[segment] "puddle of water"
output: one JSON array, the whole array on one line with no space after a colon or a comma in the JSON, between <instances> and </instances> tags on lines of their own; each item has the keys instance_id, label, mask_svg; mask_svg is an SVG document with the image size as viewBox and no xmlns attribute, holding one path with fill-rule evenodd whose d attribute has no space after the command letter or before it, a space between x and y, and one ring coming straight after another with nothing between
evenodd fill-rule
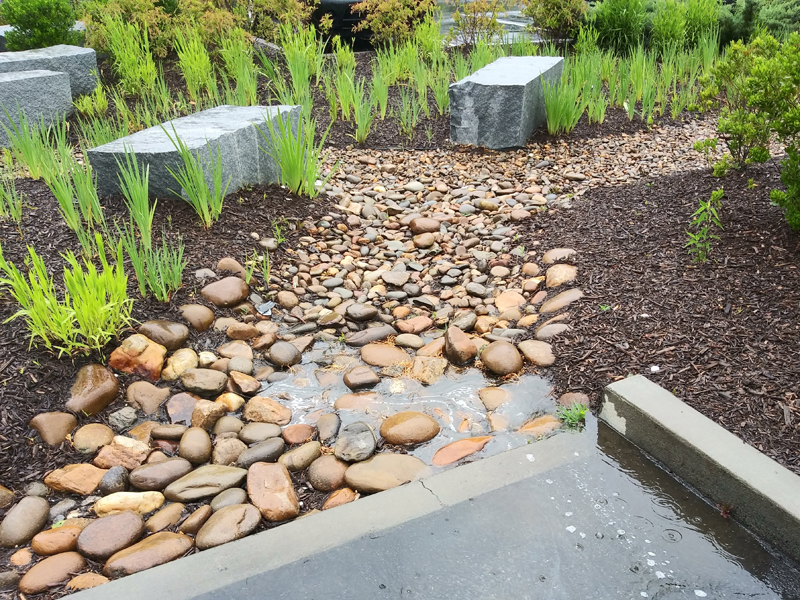
<instances>
[{"instance_id":1,"label":"puddle of water","mask_svg":"<svg viewBox=\"0 0 800 600\"><path fill-rule=\"evenodd\" d=\"M409 410L427 413L439 422L442 431L432 440L408 451L430 465L433 454L442 446L457 439L492 434L486 409L477 395L481 388L500 385L511 397L494 412L508 422L506 430L493 432L493 439L478 456L484 457L529 443L532 436L516 433L517 428L533 417L555 413L556 405L550 393L552 386L546 379L535 375L524 375L513 381L499 382L488 379L477 368L456 369L451 366L439 380L429 386L409 377L383 377L379 384L361 396L364 408L338 409L343 426L359 420L368 423L377 434L383 420L396 413ZM318 343L311 352L305 352L302 364L295 366L292 378L262 386L260 395L274 398L293 410L292 423L314 423L322 413L334 411L335 400L352 392L343 384L343 374L349 361L359 365L358 350L335 344Z\"/></svg>"}]
</instances>

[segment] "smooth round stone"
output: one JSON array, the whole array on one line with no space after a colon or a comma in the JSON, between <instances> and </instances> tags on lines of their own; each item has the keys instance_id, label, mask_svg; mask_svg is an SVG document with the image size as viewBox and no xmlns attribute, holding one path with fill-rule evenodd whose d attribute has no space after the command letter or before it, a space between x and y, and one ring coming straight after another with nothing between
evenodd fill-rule
<instances>
[{"instance_id":1,"label":"smooth round stone","mask_svg":"<svg viewBox=\"0 0 800 600\"><path fill-rule=\"evenodd\" d=\"M185 425L179 424L167 424L154 427L151 431L151 437L154 439L161 439L166 440L179 441L189 428Z\"/></svg>"},{"instance_id":2,"label":"smooth round stone","mask_svg":"<svg viewBox=\"0 0 800 600\"><path fill-rule=\"evenodd\" d=\"M40 435L44 442L51 446L58 446L65 441L67 437L77 425L77 420L74 415L69 413L57 412L50 412L48 413L41 413L33 417L29 422L29 426L37 431Z\"/></svg>"},{"instance_id":3,"label":"smooth round stone","mask_svg":"<svg viewBox=\"0 0 800 600\"><path fill-rule=\"evenodd\" d=\"M179 526L178 531L191 535L195 535L212 514L212 510L210 505L203 505L197 509Z\"/></svg>"},{"instance_id":4,"label":"smooth round stone","mask_svg":"<svg viewBox=\"0 0 800 600\"><path fill-rule=\"evenodd\" d=\"M163 490L170 484L191 472L193 468L191 463L186 459L179 457L172 457L158 463L142 465L133 470L129 476L129 480L132 485L138 489L149 491L159 491Z\"/></svg>"},{"instance_id":5,"label":"smooth round stone","mask_svg":"<svg viewBox=\"0 0 800 600\"><path fill-rule=\"evenodd\" d=\"M555 356L553 352L552 347L549 343L536 340L525 340L518 345L519 351L532 363L537 366L551 366L555 361Z\"/></svg>"},{"instance_id":6,"label":"smooth round stone","mask_svg":"<svg viewBox=\"0 0 800 600\"><path fill-rule=\"evenodd\" d=\"M371 427L366 423L359 421L348 425L341 429L338 438L334 447L334 453L337 458L346 462L353 462L362 461L366 459L374 453L376 446L376 441L374 433Z\"/></svg>"},{"instance_id":7,"label":"smooth round stone","mask_svg":"<svg viewBox=\"0 0 800 600\"><path fill-rule=\"evenodd\" d=\"M44 498L33 496L26 496L8 511L0 525L0 547L12 547L26 543L38 533L47 522L49 514L49 504Z\"/></svg>"},{"instance_id":8,"label":"smooth round stone","mask_svg":"<svg viewBox=\"0 0 800 600\"><path fill-rule=\"evenodd\" d=\"M92 588L109 582L109 579L97 573L89 572L74 576L67 584L66 589L70 591L78 591Z\"/></svg>"},{"instance_id":9,"label":"smooth round stone","mask_svg":"<svg viewBox=\"0 0 800 600\"><path fill-rule=\"evenodd\" d=\"M188 326L182 324L163 320L154 320L142 323L138 329L138 333L159 344L165 347L170 351L176 350L182 346L188 338L189 334Z\"/></svg>"},{"instance_id":10,"label":"smooth round stone","mask_svg":"<svg viewBox=\"0 0 800 600\"><path fill-rule=\"evenodd\" d=\"M282 432L282 436L286 443L290 445L295 445L304 443L310 440L314 433L314 427L307 424L296 424L287 426Z\"/></svg>"},{"instance_id":11,"label":"smooth round stone","mask_svg":"<svg viewBox=\"0 0 800 600\"><path fill-rule=\"evenodd\" d=\"M168 532L160 532L151 535L138 543L115 554L106 563L102 572L108 577L113 578L122 577L166 563L181 557L193 546L193 541L189 536Z\"/></svg>"},{"instance_id":12,"label":"smooth round stone","mask_svg":"<svg viewBox=\"0 0 800 600\"><path fill-rule=\"evenodd\" d=\"M257 462L276 462L285 450L285 445L284 440L280 437L269 438L250 447L243 451L237 459L236 466L243 468L248 468L253 464Z\"/></svg>"},{"instance_id":13,"label":"smooth round stone","mask_svg":"<svg viewBox=\"0 0 800 600\"><path fill-rule=\"evenodd\" d=\"M523 365L522 357L514 345L508 342L502 341L495 341L485 347L480 355L480 360L486 368L494 374L499 376L503 376L520 371Z\"/></svg>"},{"instance_id":14,"label":"smooth round stone","mask_svg":"<svg viewBox=\"0 0 800 600\"><path fill-rule=\"evenodd\" d=\"M237 372L249 375L253 374L253 361L245 357L232 357L228 365L228 372Z\"/></svg>"},{"instance_id":15,"label":"smooth round stone","mask_svg":"<svg viewBox=\"0 0 800 600\"><path fill-rule=\"evenodd\" d=\"M346 310L346 315L348 319L358 322L363 322L373 320L378 314L378 309L372 305L356 303L348 306Z\"/></svg>"},{"instance_id":16,"label":"smooth round stone","mask_svg":"<svg viewBox=\"0 0 800 600\"><path fill-rule=\"evenodd\" d=\"M494 411L510 399L510 394L504 389L497 387L489 387L478 390L478 394L487 411Z\"/></svg>"},{"instance_id":17,"label":"smooth round stone","mask_svg":"<svg viewBox=\"0 0 800 600\"><path fill-rule=\"evenodd\" d=\"M110 468L103 476L98 486L98 491L105 496L119 492L128 491L129 475L127 469L119 464Z\"/></svg>"},{"instance_id":18,"label":"smooth round stone","mask_svg":"<svg viewBox=\"0 0 800 600\"><path fill-rule=\"evenodd\" d=\"M67 409L79 415L85 414L90 416L98 413L108 406L117 395L119 388L118 380L111 370L101 365L95 364L89 364L81 368L71 389L71 396L66 405Z\"/></svg>"},{"instance_id":19,"label":"smooth round stone","mask_svg":"<svg viewBox=\"0 0 800 600\"><path fill-rule=\"evenodd\" d=\"M203 550L221 545L239 539L248 535L256 529L261 520L261 514L257 508L250 504L243 503L224 507L210 516L197 533L195 542L198 549Z\"/></svg>"},{"instance_id":20,"label":"smooth round stone","mask_svg":"<svg viewBox=\"0 0 800 600\"><path fill-rule=\"evenodd\" d=\"M335 437L339 432L341 421L340 417L335 413L328 413L321 415L317 421L317 426L318 436L321 441L329 440Z\"/></svg>"},{"instance_id":21,"label":"smooth round stone","mask_svg":"<svg viewBox=\"0 0 800 600\"><path fill-rule=\"evenodd\" d=\"M287 367L292 366L300 362L302 356L300 352L293 344L286 342L278 341L269 348L269 357L270 361L282 367Z\"/></svg>"},{"instance_id":22,"label":"smooth round stone","mask_svg":"<svg viewBox=\"0 0 800 600\"><path fill-rule=\"evenodd\" d=\"M247 423L239 432L239 439L248 444L252 444L263 441L269 438L273 438L281 436L282 432L280 426L272 423L257 423Z\"/></svg>"},{"instance_id":23,"label":"smooth round stone","mask_svg":"<svg viewBox=\"0 0 800 600\"><path fill-rule=\"evenodd\" d=\"M34 595L48 590L52 587L70 578L71 574L82 570L86 564L85 560L78 552L64 552L47 558L33 566L21 579L18 586L19 591L25 594Z\"/></svg>"},{"instance_id":24,"label":"smooth round stone","mask_svg":"<svg viewBox=\"0 0 800 600\"><path fill-rule=\"evenodd\" d=\"M202 464L208 462L211 457L212 447L211 440L207 432L203 429L199 427L192 427L187 430L181 438L179 449L179 455L195 465Z\"/></svg>"},{"instance_id":25,"label":"smooth round stone","mask_svg":"<svg viewBox=\"0 0 800 600\"><path fill-rule=\"evenodd\" d=\"M218 420L214 427L214 434L217 435L225 433L234 433L238 434L244 428L244 423L236 417L230 416L224 416Z\"/></svg>"},{"instance_id":26,"label":"smooth round stone","mask_svg":"<svg viewBox=\"0 0 800 600\"><path fill-rule=\"evenodd\" d=\"M230 488L219 493L211 500L210 505L213 512L216 512L223 508L234 505L247 503L247 492L242 488Z\"/></svg>"},{"instance_id":27,"label":"smooth round stone","mask_svg":"<svg viewBox=\"0 0 800 600\"><path fill-rule=\"evenodd\" d=\"M14 499L14 493L10 490L4 486L0 485L0 508L4 508L8 506L13 503Z\"/></svg>"},{"instance_id":28,"label":"smooth round stone","mask_svg":"<svg viewBox=\"0 0 800 600\"><path fill-rule=\"evenodd\" d=\"M290 471L301 471L307 468L314 460L320 456L321 452L321 444L317 441L311 441L289 451L278 458L278 462L286 467Z\"/></svg>"},{"instance_id":29,"label":"smooth round stone","mask_svg":"<svg viewBox=\"0 0 800 600\"><path fill-rule=\"evenodd\" d=\"M180 521L185 506L181 503L171 503L161 509L148 519L145 525L147 530L152 533L155 533L171 527Z\"/></svg>"},{"instance_id":30,"label":"smooth round stone","mask_svg":"<svg viewBox=\"0 0 800 600\"><path fill-rule=\"evenodd\" d=\"M425 344L424 340L419 336L415 334L406 333L398 335L395 339L395 344L400 347L405 347L415 349L415 350L423 347Z\"/></svg>"},{"instance_id":31,"label":"smooth round stone","mask_svg":"<svg viewBox=\"0 0 800 600\"><path fill-rule=\"evenodd\" d=\"M345 479L345 473L350 464L336 458L335 456L325 455L314 460L308 468L307 477L309 482L318 491L330 492L343 486Z\"/></svg>"},{"instance_id":32,"label":"smooth round stone","mask_svg":"<svg viewBox=\"0 0 800 600\"><path fill-rule=\"evenodd\" d=\"M130 405L141 410L146 414L155 414L158 410L161 404L169 397L170 393L169 387L160 388L147 381L137 381L130 384L126 391L126 399Z\"/></svg>"},{"instance_id":33,"label":"smooth round stone","mask_svg":"<svg viewBox=\"0 0 800 600\"><path fill-rule=\"evenodd\" d=\"M209 284L202 288L201 293L205 299L219 307L233 307L247 299L249 292L249 288L247 284L236 276L230 276Z\"/></svg>"},{"instance_id":34,"label":"smooth round stone","mask_svg":"<svg viewBox=\"0 0 800 600\"><path fill-rule=\"evenodd\" d=\"M430 469L421 459L405 454L398 454L380 453L364 461L352 464L348 469L345 475L346 482L349 487L362 493L374 493L387 490L420 478L430 473Z\"/></svg>"},{"instance_id":35,"label":"smooth round stone","mask_svg":"<svg viewBox=\"0 0 800 600\"><path fill-rule=\"evenodd\" d=\"M214 312L209 308L205 306L196 304L187 304L179 307L183 317L196 331L201 332L206 331L212 324L214 320Z\"/></svg>"},{"instance_id":36,"label":"smooth round stone","mask_svg":"<svg viewBox=\"0 0 800 600\"><path fill-rule=\"evenodd\" d=\"M343 377L343 381L348 388L355 391L361 389L375 386L380 382L380 378L370 367L363 365L358 365L346 371Z\"/></svg>"},{"instance_id":37,"label":"smooth round stone","mask_svg":"<svg viewBox=\"0 0 800 600\"><path fill-rule=\"evenodd\" d=\"M413 411L405 411L393 415L384 421L380 429L380 434L388 443L398 445L409 445L422 443L433 439L441 430L435 419L424 413Z\"/></svg>"},{"instance_id":38,"label":"smooth round stone","mask_svg":"<svg viewBox=\"0 0 800 600\"><path fill-rule=\"evenodd\" d=\"M239 486L247 475L247 470L240 468L221 465L204 465L172 483L163 491L166 498L173 501L186 503L213 496L226 489Z\"/></svg>"},{"instance_id":39,"label":"smooth round stone","mask_svg":"<svg viewBox=\"0 0 800 600\"><path fill-rule=\"evenodd\" d=\"M398 364L405 363L410 361L410 355L400 348L383 344L367 344L361 348L360 354L363 361L369 365L379 367L389 367Z\"/></svg>"},{"instance_id":40,"label":"smooth round stone","mask_svg":"<svg viewBox=\"0 0 800 600\"><path fill-rule=\"evenodd\" d=\"M78 538L82 531L80 527L70 526L64 526L39 532L31 541L31 549L37 554L41 556L47 556L64 552L75 550Z\"/></svg>"},{"instance_id":41,"label":"smooth round stone","mask_svg":"<svg viewBox=\"0 0 800 600\"><path fill-rule=\"evenodd\" d=\"M50 493L50 488L44 483L38 481L34 481L27 485L24 490L24 496L28 496L47 497Z\"/></svg>"},{"instance_id":42,"label":"smooth round stone","mask_svg":"<svg viewBox=\"0 0 800 600\"><path fill-rule=\"evenodd\" d=\"M82 530L77 541L78 551L84 556L96 561L104 561L117 552L136 543L140 538L145 526L142 517L137 513L130 511L126 511L101 518L95 520Z\"/></svg>"}]
</instances>

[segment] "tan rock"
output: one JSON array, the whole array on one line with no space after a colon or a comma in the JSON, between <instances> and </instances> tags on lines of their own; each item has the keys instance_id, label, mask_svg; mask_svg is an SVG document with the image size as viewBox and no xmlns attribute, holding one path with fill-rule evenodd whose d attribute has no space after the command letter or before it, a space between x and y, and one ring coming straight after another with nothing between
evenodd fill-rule
<instances>
[{"instance_id":1,"label":"tan rock","mask_svg":"<svg viewBox=\"0 0 800 600\"><path fill-rule=\"evenodd\" d=\"M160 423L153 421L144 421L128 431L128 435L132 438L137 440L142 443L149 444L151 440L151 431L156 427L160 425Z\"/></svg>"},{"instance_id":2,"label":"tan rock","mask_svg":"<svg viewBox=\"0 0 800 600\"><path fill-rule=\"evenodd\" d=\"M323 505L321 509L325 510L337 507L354 501L359 498L359 494L350 488L342 488L332 492Z\"/></svg>"},{"instance_id":3,"label":"tan rock","mask_svg":"<svg viewBox=\"0 0 800 600\"><path fill-rule=\"evenodd\" d=\"M231 371L229 374L229 378L235 389L241 393L248 396L256 394L261 389L261 382L249 375L236 371Z\"/></svg>"},{"instance_id":4,"label":"tan rock","mask_svg":"<svg viewBox=\"0 0 800 600\"><path fill-rule=\"evenodd\" d=\"M455 365L462 365L473 359L477 353L475 346L467 335L457 327L451 325L445 334L445 353L448 359Z\"/></svg>"},{"instance_id":5,"label":"tan rock","mask_svg":"<svg viewBox=\"0 0 800 600\"><path fill-rule=\"evenodd\" d=\"M583 297L583 293L580 289L574 288L563 292L545 301L539 309L540 314L552 313L562 309Z\"/></svg>"},{"instance_id":6,"label":"tan rock","mask_svg":"<svg viewBox=\"0 0 800 600\"><path fill-rule=\"evenodd\" d=\"M125 576L163 564L181 557L193 546L193 541L188 535L166 532L162 532L151 535L138 543L111 556L104 566L103 573L107 576L113 578Z\"/></svg>"},{"instance_id":7,"label":"tan rock","mask_svg":"<svg viewBox=\"0 0 800 600\"><path fill-rule=\"evenodd\" d=\"M549 343L536 340L525 340L518 345L518 349L521 351L525 358L535 365L540 366L551 366L555 361L555 355L553 354L552 347Z\"/></svg>"},{"instance_id":8,"label":"tan rock","mask_svg":"<svg viewBox=\"0 0 800 600\"><path fill-rule=\"evenodd\" d=\"M29 426L37 431L45 442L51 446L58 446L65 441L67 437L77 425L77 419L70 413L57 412L39 413L29 421Z\"/></svg>"},{"instance_id":9,"label":"tan rock","mask_svg":"<svg viewBox=\"0 0 800 600\"><path fill-rule=\"evenodd\" d=\"M207 285L201 291L201 295L207 300L219 307L232 307L246 300L249 293L249 286L239 278L231 276Z\"/></svg>"},{"instance_id":10,"label":"tan rock","mask_svg":"<svg viewBox=\"0 0 800 600\"><path fill-rule=\"evenodd\" d=\"M526 299L520 293L513 291L505 291L497 296L495 299L495 305L500 313L512 308L517 308L526 305Z\"/></svg>"},{"instance_id":11,"label":"tan rock","mask_svg":"<svg viewBox=\"0 0 800 600\"><path fill-rule=\"evenodd\" d=\"M230 392L225 392L216 398L215 402L222 404L225 408L227 412L236 412L244 405L245 401L243 397L237 394Z\"/></svg>"},{"instance_id":12,"label":"tan rock","mask_svg":"<svg viewBox=\"0 0 800 600\"><path fill-rule=\"evenodd\" d=\"M44 481L47 486L56 491L75 493L81 495L88 495L95 492L102 478L107 471L86 463L67 465L60 469L54 470L45 477Z\"/></svg>"},{"instance_id":13,"label":"tan rock","mask_svg":"<svg viewBox=\"0 0 800 600\"><path fill-rule=\"evenodd\" d=\"M237 322L232 324L227 328L226 333L227 337L233 340L249 340L258 336L260 334L254 324L248 323Z\"/></svg>"},{"instance_id":14,"label":"tan rock","mask_svg":"<svg viewBox=\"0 0 800 600\"><path fill-rule=\"evenodd\" d=\"M143 492L117 492L104 497L98 500L93 506L93 510L99 517L103 517L127 511L131 511L141 515L143 515L158 509L164 504L165 499L163 493L156 491L145 491Z\"/></svg>"},{"instance_id":15,"label":"tan rock","mask_svg":"<svg viewBox=\"0 0 800 600\"><path fill-rule=\"evenodd\" d=\"M27 548L21 548L15 552L9 557L9 561L11 565L16 566L25 566L29 564L33 561L33 555L31 551Z\"/></svg>"},{"instance_id":16,"label":"tan rock","mask_svg":"<svg viewBox=\"0 0 800 600\"><path fill-rule=\"evenodd\" d=\"M545 415L533 419L522 426L518 431L525 434L540 437L545 435L561 427L561 423L554 415Z\"/></svg>"},{"instance_id":17,"label":"tan rock","mask_svg":"<svg viewBox=\"0 0 800 600\"><path fill-rule=\"evenodd\" d=\"M248 401L245 407L243 415L246 420L263 423L273 423L279 425L286 425L290 422L292 415L292 410L267 397L255 396Z\"/></svg>"},{"instance_id":18,"label":"tan rock","mask_svg":"<svg viewBox=\"0 0 800 600\"><path fill-rule=\"evenodd\" d=\"M483 449L488 442L492 440L492 436L482 436L462 439L448 444L439 449L434 455L431 463L436 466L441 466L448 465Z\"/></svg>"},{"instance_id":19,"label":"tan rock","mask_svg":"<svg viewBox=\"0 0 800 600\"><path fill-rule=\"evenodd\" d=\"M208 430L212 429L214 425L219 419L225 415L227 411L227 407L219 403L203 399L198 399L194 407L191 418L191 423L192 427L197 427Z\"/></svg>"},{"instance_id":20,"label":"tan rock","mask_svg":"<svg viewBox=\"0 0 800 600\"><path fill-rule=\"evenodd\" d=\"M107 583L109 579L97 573L89 572L78 575L71 579L66 586L67 590L75 591L89 589Z\"/></svg>"},{"instance_id":21,"label":"tan rock","mask_svg":"<svg viewBox=\"0 0 800 600\"><path fill-rule=\"evenodd\" d=\"M346 394L340 397L334 402L334 410L366 410L374 406L380 395L375 392L358 392L356 393Z\"/></svg>"},{"instance_id":22,"label":"tan rock","mask_svg":"<svg viewBox=\"0 0 800 600\"><path fill-rule=\"evenodd\" d=\"M160 388L147 381L137 381L130 384L126 391L127 402L132 406L141 410L148 415L154 414L158 411L160 406L170 395L170 390L167 388Z\"/></svg>"},{"instance_id":23,"label":"tan rock","mask_svg":"<svg viewBox=\"0 0 800 600\"><path fill-rule=\"evenodd\" d=\"M570 259L578 253L574 249L566 248L554 248L547 251L542 257L542 264L548 265Z\"/></svg>"},{"instance_id":24,"label":"tan rock","mask_svg":"<svg viewBox=\"0 0 800 600\"><path fill-rule=\"evenodd\" d=\"M581 404L587 408L590 404L590 398L586 394L578 392L567 392L559 397L558 404L568 407L577 404Z\"/></svg>"},{"instance_id":25,"label":"tan rock","mask_svg":"<svg viewBox=\"0 0 800 600\"><path fill-rule=\"evenodd\" d=\"M434 357L441 356L444 351L445 341L444 337L440 337L425 345L416 352L416 357Z\"/></svg>"},{"instance_id":26,"label":"tan rock","mask_svg":"<svg viewBox=\"0 0 800 600\"><path fill-rule=\"evenodd\" d=\"M363 493L374 493L393 488L425 476L430 473L430 469L418 458L405 454L379 453L364 461L352 464L348 469L345 475L346 482L349 487Z\"/></svg>"},{"instance_id":27,"label":"tan rock","mask_svg":"<svg viewBox=\"0 0 800 600\"><path fill-rule=\"evenodd\" d=\"M246 342L239 340L235 340L221 345L217 350L219 355L224 358L233 358L238 357L253 360L253 350Z\"/></svg>"},{"instance_id":28,"label":"tan rock","mask_svg":"<svg viewBox=\"0 0 800 600\"><path fill-rule=\"evenodd\" d=\"M287 309L291 309L295 307L299 304L299 300L295 294L289 291L279 291L276 296L276 300L280 306Z\"/></svg>"},{"instance_id":29,"label":"tan rock","mask_svg":"<svg viewBox=\"0 0 800 600\"><path fill-rule=\"evenodd\" d=\"M199 363L198 356L194 350L190 348L181 348L174 352L167 360L166 366L160 376L166 381L175 381L187 370L197 368Z\"/></svg>"},{"instance_id":30,"label":"tan rock","mask_svg":"<svg viewBox=\"0 0 800 600\"><path fill-rule=\"evenodd\" d=\"M405 411L393 415L384 421L380 429L380 434L388 443L398 445L410 445L422 443L433 439L441 430L435 419L424 413L413 411Z\"/></svg>"},{"instance_id":31,"label":"tan rock","mask_svg":"<svg viewBox=\"0 0 800 600\"><path fill-rule=\"evenodd\" d=\"M62 526L56 528L43 531L36 535L31 541L31 549L37 554L41 556L46 556L74 550L76 548L78 537L83 529L76 527L68 527Z\"/></svg>"},{"instance_id":32,"label":"tan rock","mask_svg":"<svg viewBox=\"0 0 800 600\"><path fill-rule=\"evenodd\" d=\"M237 461L240 455L247 449L247 445L238 439L234 438L221 439L217 438L212 455L212 460L213 464L222 465L234 465Z\"/></svg>"},{"instance_id":33,"label":"tan rock","mask_svg":"<svg viewBox=\"0 0 800 600\"><path fill-rule=\"evenodd\" d=\"M315 429L314 427L308 424L296 424L287 426L282 432L282 436L286 443L290 445L302 444L310 440L314 433Z\"/></svg>"},{"instance_id":34,"label":"tan rock","mask_svg":"<svg viewBox=\"0 0 800 600\"><path fill-rule=\"evenodd\" d=\"M93 462L94 465L102 469L109 469L115 466L122 466L129 470L134 469L142 464L146 459L150 451L150 449L148 445L135 439L123 436L116 436L110 444L102 447Z\"/></svg>"},{"instance_id":35,"label":"tan rock","mask_svg":"<svg viewBox=\"0 0 800 600\"><path fill-rule=\"evenodd\" d=\"M192 535L195 535L212 514L213 511L210 505L203 505L195 510L178 528L180 532Z\"/></svg>"},{"instance_id":36,"label":"tan rock","mask_svg":"<svg viewBox=\"0 0 800 600\"><path fill-rule=\"evenodd\" d=\"M304 470L316 459L321 455L321 444L317 441L311 441L293 449L279 457L278 462L286 467L290 471L295 472Z\"/></svg>"},{"instance_id":37,"label":"tan rock","mask_svg":"<svg viewBox=\"0 0 800 600\"><path fill-rule=\"evenodd\" d=\"M0 508L4 508L8 506L13 503L14 499L14 493L10 490L4 486L0 485Z\"/></svg>"},{"instance_id":38,"label":"tan rock","mask_svg":"<svg viewBox=\"0 0 800 600\"><path fill-rule=\"evenodd\" d=\"M409 362L411 359L407 352L397 347L384 344L375 344L371 343L362 347L360 351L361 359L370 366L386 367Z\"/></svg>"},{"instance_id":39,"label":"tan rock","mask_svg":"<svg viewBox=\"0 0 800 600\"><path fill-rule=\"evenodd\" d=\"M494 411L510 399L510 395L507 390L497 387L481 388L478 393L480 399L488 411Z\"/></svg>"},{"instance_id":40,"label":"tan rock","mask_svg":"<svg viewBox=\"0 0 800 600\"><path fill-rule=\"evenodd\" d=\"M429 316L422 315L409 319L397 321L396 324L397 329L403 333L418 334L425 331L433 326L433 321Z\"/></svg>"},{"instance_id":41,"label":"tan rock","mask_svg":"<svg viewBox=\"0 0 800 600\"><path fill-rule=\"evenodd\" d=\"M66 405L66 409L77 414L91 416L98 413L108 406L116 397L119 387L118 380L111 371L102 365L90 364L81 368L71 389L71 396Z\"/></svg>"},{"instance_id":42,"label":"tan rock","mask_svg":"<svg viewBox=\"0 0 800 600\"><path fill-rule=\"evenodd\" d=\"M426 385L433 385L443 375L448 365L448 360L441 358L426 356L416 356L412 364L411 376Z\"/></svg>"},{"instance_id":43,"label":"tan rock","mask_svg":"<svg viewBox=\"0 0 800 600\"><path fill-rule=\"evenodd\" d=\"M185 505L181 503L171 503L161 509L148 519L145 525L146 529L153 534L175 525L180 521Z\"/></svg>"},{"instance_id":44,"label":"tan rock","mask_svg":"<svg viewBox=\"0 0 800 600\"><path fill-rule=\"evenodd\" d=\"M205 331L210 327L214 320L214 312L209 308L205 306L196 304L187 304L179 307L183 317L196 331L201 332Z\"/></svg>"},{"instance_id":45,"label":"tan rock","mask_svg":"<svg viewBox=\"0 0 800 600\"><path fill-rule=\"evenodd\" d=\"M84 558L76 552L64 552L47 558L36 564L23 576L18 585L19 592L32 595L44 592L57 585L70 579L72 575L84 569L86 564Z\"/></svg>"},{"instance_id":46,"label":"tan rock","mask_svg":"<svg viewBox=\"0 0 800 600\"><path fill-rule=\"evenodd\" d=\"M575 280L577 276L577 268L571 265L565 264L556 264L548 269L546 275L546 287L549 288L557 287Z\"/></svg>"},{"instance_id":47,"label":"tan rock","mask_svg":"<svg viewBox=\"0 0 800 600\"><path fill-rule=\"evenodd\" d=\"M288 470L282 464L258 462L249 467L247 478L247 490L251 501L259 510L264 518L272 522L282 521L296 517L299 513L299 503Z\"/></svg>"}]
</instances>

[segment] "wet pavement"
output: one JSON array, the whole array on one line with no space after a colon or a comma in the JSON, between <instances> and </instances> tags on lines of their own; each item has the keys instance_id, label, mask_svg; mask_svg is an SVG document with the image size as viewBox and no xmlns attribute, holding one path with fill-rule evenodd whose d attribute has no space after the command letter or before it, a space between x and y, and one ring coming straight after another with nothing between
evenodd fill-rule
<instances>
[{"instance_id":1,"label":"wet pavement","mask_svg":"<svg viewBox=\"0 0 800 600\"><path fill-rule=\"evenodd\" d=\"M592 420L583 434L572 434L575 444L574 461L422 517L257 575L195 598L245 600L259 598L350 598L501 599L723 598L800 599L800 573L794 564L766 549L746 531L693 494L607 427ZM264 537L265 552L275 551Z\"/></svg>"}]
</instances>

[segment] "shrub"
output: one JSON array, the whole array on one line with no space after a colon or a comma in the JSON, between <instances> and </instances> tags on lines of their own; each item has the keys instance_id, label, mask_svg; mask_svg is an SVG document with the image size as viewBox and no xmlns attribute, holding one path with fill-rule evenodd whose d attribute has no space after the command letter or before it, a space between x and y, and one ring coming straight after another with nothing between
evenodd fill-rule
<instances>
[{"instance_id":1,"label":"shrub","mask_svg":"<svg viewBox=\"0 0 800 600\"><path fill-rule=\"evenodd\" d=\"M791 32L795 32L800 30L800 4L795 0L770 0L772 1L762 2L758 17L759 23L766 27L770 32L779 37L785 37Z\"/></svg>"},{"instance_id":2,"label":"shrub","mask_svg":"<svg viewBox=\"0 0 800 600\"><path fill-rule=\"evenodd\" d=\"M249 29L252 34L261 38L272 41L277 41L279 36L279 29L282 24L296 26L309 23L312 14L318 4L318 0L251 0L249 3L248 14L252 15L249 21Z\"/></svg>"},{"instance_id":3,"label":"shrub","mask_svg":"<svg viewBox=\"0 0 800 600\"><path fill-rule=\"evenodd\" d=\"M587 10L586 0L525 0L523 11L533 22L533 28L552 39L560 39L566 37L574 37L578 32L581 21Z\"/></svg>"},{"instance_id":4,"label":"shrub","mask_svg":"<svg viewBox=\"0 0 800 600\"><path fill-rule=\"evenodd\" d=\"M15 28L6 33L6 46L9 51L13 51L42 48L60 44L77 44L80 38L80 34L72 30L75 23L75 14L68 0L4 0L0 6L0 17Z\"/></svg>"},{"instance_id":5,"label":"shrub","mask_svg":"<svg viewBox=\"0 0 800 600\"><path fill-rule=\"evenodd\" d=\"M800 230L800 151L795 147L788 147L786 150L787 157L781 161L781 181L786 188L786 191L776 190L771 190L770 197L773 202L784 209L786 220L790 227L796 230Z\"/></svg>"},{"instance_id":6,"label":"shrub","mask_svg":"<svg viewBox=\"0 0 800 600\"><path fill-rule=\"evenodd\" d=\"M352 6L353 13L363 13L363 20L354 27L354 31L368 31L372 33L372 38L378 45L401 42L411 38L414 34L416 28L435 7L435 0L364 0Z\"/></svg>"},{"instance_id":7,"label":"shrub","mask_svg":"<svg viewBox=\"0 0 800 600\"><path fill-rule=\"evenodd\" d=\"M686 5L680 0L658 0L651 24L651 46L660 52L672 49L679 49L684 46L686 37Z\"/></svg>"},{"instance_id":8,"label":"shrub","mask_svg":"<svg viewBox=\"0 0 800 600\"><path fill-rule=\"evenodd\" d=\"M686 44L687 48L692 48L697 47L700 43L702 38L716 33L719 27L720 13L720 0L685 0L686 32Z\"/></svg>"},{"instance_id":9,"label":"shrub","mask_svg":"<svg viewBox=\"0 0 800 600\"><path fill-rule=\"evenodd\" d=\"M598 32L599 43L604 48L613 50L619 55L625 55L643 42L647 23L645 0L603 0L595 6L593 14L595 26Z\"/></svg>"},{"instance_id":10,"label":"shrub","mask_svg":"<svg viewBox=\"0 0 800 600\"><path fill-rule=\"evenodd\" d=\"M454 23L449 34L449 38L471 46L482 39L491 41L495 36L502 34L503 28L497 20L497 14L505 10L501 0L461 0L456 3L456 8L453 14Z\"/></svg>"},{"instance_id":11,"label":"shrub","mask_svg":"<svg viewBox=\"0 0 800 600\"><path fill-rule=\"evenodd\" d=\"M748 41L753 33L758 19L761 8L761 0L737 0L731 4L723 4L720 11L720 42L723 47L736 40Z\"/></svg>"}]
</instances>

